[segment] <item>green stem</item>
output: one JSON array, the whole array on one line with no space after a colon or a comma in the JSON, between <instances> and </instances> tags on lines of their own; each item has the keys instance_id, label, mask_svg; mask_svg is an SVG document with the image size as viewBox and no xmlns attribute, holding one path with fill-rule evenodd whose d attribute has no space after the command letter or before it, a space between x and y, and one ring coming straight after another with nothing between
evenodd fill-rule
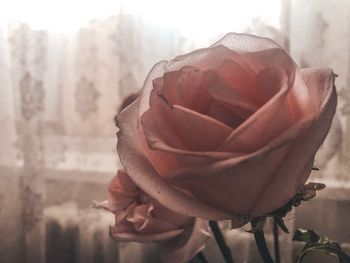
<instances>
[{"instance_id":1,"label":"green stem","mask_svg":"<svg viewBox=\"0 0 350 263\"><path fill-rule=\"evenodd\" d=\"M273 229L274 245L274 249L275 259L276 263L280 263L280 254L279 241L279 237L278 224L275 218L273 218Z\"/></svg>"},{"instance_id":2,"label":"green stem","mask_svg":"<svg viewBox=\"0 0 350 263\"><path fill-rule=\"evenodd\" d=\"M254 232L254 236L257 247L260 255L264 262L265 263L274 263L274 262L269 252L266 242L263 230L258 231ZM253 221L251 221L252 228L254 229L256 225L256 223L253 219Z\"/></svg>"},{"instance_id":3,"label":"green stem","mask_svg":"<svg viewBox=\"0 0 350 263\"><path fill-rule=\"evenodd\" d=\"M230 250L226 244L225 240L218 225L216 221L209 221L209 224L212 231L214 235L215 239L224 258L226 263L232 263L234 262Z\"/></svg>"}]
</instances>

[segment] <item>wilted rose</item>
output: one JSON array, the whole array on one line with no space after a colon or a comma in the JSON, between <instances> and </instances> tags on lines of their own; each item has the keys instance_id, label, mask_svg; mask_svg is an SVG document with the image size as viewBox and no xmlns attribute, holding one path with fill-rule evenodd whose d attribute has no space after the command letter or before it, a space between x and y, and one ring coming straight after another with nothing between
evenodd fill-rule
<instances>
[{"instance_id":1,"label":"wilted rose","mask_svg":"<svg viewBox=\"0 0 350 263\"><path fill-rule=\"evenodd\" d=\"M208 48L198 50L178 57L171 61L162 61L155 65L147 77L139 98L121 112L118 117L119 134L117 148L122 164L131 178L143 191L163 205L180 214L212 220L231 219L234 226L240 226L248 220L268 213L284 205L295 195L308 178L311 171L315 154L328 132L336 106L336 92L333 84L335 76L330 68L311 68L299 70L297 66L286 52L272 40L251 35L232 33ZM183 191L192 193L187 195Z\"/></svg>"},{"instance_id":2,"label":"wilted rose","mask_svg":"<svg viewBox=\"0 0 350 263\"><path fill-rule=\"evenodd\" d=\"M205 243L209 236L208 231L208 222L204 220L178 214L173 212L161 205L156 201L137 187L125 171L119 170L117 175L113 179L110 185L108 193L108 200L101 203L96 203L97 206L105 208L115 214L115 224L110 230L111 236L118 241L157 242L161 247L161 255L162 261L178 263L188 261L204 248Z\"/></svg>"}]
</instances>

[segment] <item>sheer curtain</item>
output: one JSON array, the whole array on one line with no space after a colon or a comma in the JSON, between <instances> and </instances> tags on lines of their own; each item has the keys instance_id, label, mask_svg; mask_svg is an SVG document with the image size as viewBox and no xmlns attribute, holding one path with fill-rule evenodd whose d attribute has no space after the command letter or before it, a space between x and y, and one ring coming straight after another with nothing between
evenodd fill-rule
<instances>
[{"instance_id":1,"label":"sheer curtain","mask_svg":"<svg viewBox=\"0 0 350 263\"><path fill-rule=\"evenodd\" d=\"M237 1L131 1L64 1L60 2L33 0L24 2L14 1L1 7L0 34L0 183L0 230L3 237L0 241L0 262L117 262L131 262L128 245L109 243L108 224L113 224L113 217L90 210L91 200L104 200L107 184L119 166L115 149L116 139L113 118L120 102L128 94L140 88L147 73L153 64L162 59L169 59L194 49L207 46L230 31L253 33L273 38L288 50L300 66L330 66L339 76L336 83L339 93L339 107L329 136L318 156L317 166L323 169L314 176L319 181L325 181L330 187L320 195L319 199L294 213L295 219L288 224L306 227L310 225L340 242L350 243L350 229L344 232L343 227L349 215L349 174L350 142L348 134L350 128L349 105L350 25L349 21L350 5L348 1L305 0ZM236 231L227 234L232 246L241 248L241 257L251 262L257 262L250 247L241 240L248 237L243 232ZM61 230L68 226L75 230L70 248L61 248L66 234L58 236L50 224L53 219ZM133 249L135 258L150 253L139 247ZM293 256L293 251L286 246L284 254L287 263ZM308 211L317 211L320 217L325 216L327 220L316 220ZM58 251L70 251L67 257L51 257ZM86 250L99 248L97 253Z\"/></svg>"}]
</instances>

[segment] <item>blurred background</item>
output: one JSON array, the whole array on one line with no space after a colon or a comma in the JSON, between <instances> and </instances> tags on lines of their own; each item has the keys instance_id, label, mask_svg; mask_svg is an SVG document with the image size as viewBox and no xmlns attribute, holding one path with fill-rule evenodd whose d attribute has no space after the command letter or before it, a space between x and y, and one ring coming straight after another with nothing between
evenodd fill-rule
<instances>
[{"instance_id":1,"label":"blurred background","mask_svg":"<svg viewBox=\"0 0 350 263\"><path fill-rule=\"evenodd\" d=\"M317 157L316 165L322 170L312 173L313 180L326 183L328 187L313 200L288 215L287 222L291 231L296 227L311 228L340 242L349 253L350 249L350 174L350 0L267 0L224 1L110 0L101 1L65 0L58 1L24 0L0 1L0 234L0 263L37 263L46 262L61 263L158 262L157 253L152 246L143 246L131 243L116 243L109 239L108 230L114 219L112 215L91 208L92 200L105 200L108 183L119 166L116 153L116 129L113 118L122 99L140 88L151 66L160 60L167 59L211 44L228 32L247 32L272 38L289 51L300 67L320 66L333 68L339 76L336 81L339 98L338 109L329 135ZM226 236L237 262L260 262L251 235L241 230L228 231ZM291 242L291 236L282 235L282 262L292 262L302 245ZM219 253L212 243L204 253L213 262L220 262ZM308 262L336 262L325 256L318 258L314 255L307 258Z\"/></svg>"}]
</instances>

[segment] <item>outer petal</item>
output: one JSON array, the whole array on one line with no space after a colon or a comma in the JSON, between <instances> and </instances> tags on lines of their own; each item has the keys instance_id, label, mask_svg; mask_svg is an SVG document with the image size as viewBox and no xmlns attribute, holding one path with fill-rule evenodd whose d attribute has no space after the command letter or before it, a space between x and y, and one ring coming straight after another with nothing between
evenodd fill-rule
<instances>
[{"instance_id":1,"label":"outer petal","mask_svg":"<svg viewBox=\"0 0 350 263\"><path fill-rule=\"evenodd\" d=\"M312 112L318 111L324 107L325 101L329 95L329 91L332 87L334 81L335 75L332 70L333 69L327 68L307 68L301 70L301 74L304 81L308 89L310 95L310 99L308 103L309 105L309 110Z\"/></svg>"},{"instance_id":2,"label":"outer petal","mask_svg":"<svg viewBox=\"0 0 350 263\"><path fill-rule=\"evenodd\" d=\"M214 68L220 64L222 60L227 59L231 59L237 63L245 70L250 74L254 74L254 72L245 61L241 59L240 55L233 49L229 48L224 45L213 45L212 47L200 49L193 51L193 52L176 57L174 60L170 61L166 67L166 71L174 71L186 66L190 66L200 68L201 70L205 70Z\"/></svg>"},{"instance_id":3,"label":"outer petal","mask_svg":"<svg viewBox=\"0 0 350 263\"><path fill-rule=\"evenodd\" d=\"M129 94L127 97L125 97L120 106L118 110L118 114L120 112L134 101L140 96L140 91L137 91L137 92Z\"/></svg>"},{"instance_id":4,"label":"outer petal","mask_svg":"<svg viewBox=\"0 0 350 263\"><path fill-rule=\"evenodd\" d=\"M270 181L277 169L279 164L283 161L288 151L288 146L280 147L271 151L267 151L263 153L257 153L251 156L247 156L230 159L222 162L218 162L211 166L206 166L200 169L193 168L176 175L172 175L173 184L192 192L199 200L206 204L241 218L243 220L234 221L232 225L239 226L252 216L250 212L255 204L261 193ZM226 219L235 219L233 217Z\"/></svg>"},{"instance_id":5,"label":"outer petal","mask_svg":"<svg viewBox=\"0 0 350 263\"><path fill-rule=\"evenodd\" d=\"M277 43L270 39L253 35L242 33L228 33L221 39L212 45L214 46L223 45L235 51L240 53L251 52L259 51L272 48L281 48Z\"/></svg>"},{"instance_id":6,"label":"outer petal","mask_svg":"<svg viewBox=\"0 0 350 263\"><path fill-rule=\"evenodd\" d=\"M118 118L118 124L119 128L117 148L120 159L128 174L138 186L141 189L146 193L155 199L161 204L178 213L194 217L205 218L209 218L213 220L219 220L233 217L228 214L206 205L192 197L178 190L166 182L153 167L148 155L147 154L147 145L142 135L140 135L138 124L137 112L140 101L137 100L121 112Z\"/></svg>"},{"instance_id":7,"label":"outer petal","mask_svg":"<svg viewBox=\"0 0 350 263\"><path fill-rule=\"evenodd\" d=\"M163 262L170 263L178 263L187 262L191 260L195 255L205 247L206 242L210 236L208 229L208 221L197 218L193 226L189 227L181 234L175 238L167 242L164 242L161 246L161 258Z\"/></svg>"},{"instance_id":8,"label":"outer petal","mask_svg":"<svg viewBox=\"0 0 350 263\"><path fill-rule=\"evenodd\" d=\"M310 174L315 154L324 140L328 132L335 112L337 101L337 97L334 82L334 75L331 69L318 68L302 70L302 75L308 89L312 96L310 108L317 109L311 126L300 138L299 136L290 150L287 157L266 187L259 200L252 209L251 214L258 216L268 212L269 207L277 208L283 206L296 192L306 181ZM277 196L280 198L275 198Z\"/></svg>"},{"instance_id":9,"label":"outer petal","mask_svg":"<svg viewBox=\"0 0 350 263\"><path fill-rule=\"evenodd\" d=\"M253 207L276 172L279 164L283 161L288 152L289 147L294 142L296 137L308 128L311 122L311 118L305 118L286 131L280 136L272 141L267 145L255 152L226 160L217 162L207 166L186 168L175 171L167 176L168 180L172 181L174 185L178 185L186 189L191 189L192 194L204 203L213 207L219 208L224 211L232 214L241 215L241 220L233 222L233 226L238 227L242 225L245 221L253 217L251 213ZM279 207L275 207L270 209L272 210Z\"/></svg>"}]
</instances>

